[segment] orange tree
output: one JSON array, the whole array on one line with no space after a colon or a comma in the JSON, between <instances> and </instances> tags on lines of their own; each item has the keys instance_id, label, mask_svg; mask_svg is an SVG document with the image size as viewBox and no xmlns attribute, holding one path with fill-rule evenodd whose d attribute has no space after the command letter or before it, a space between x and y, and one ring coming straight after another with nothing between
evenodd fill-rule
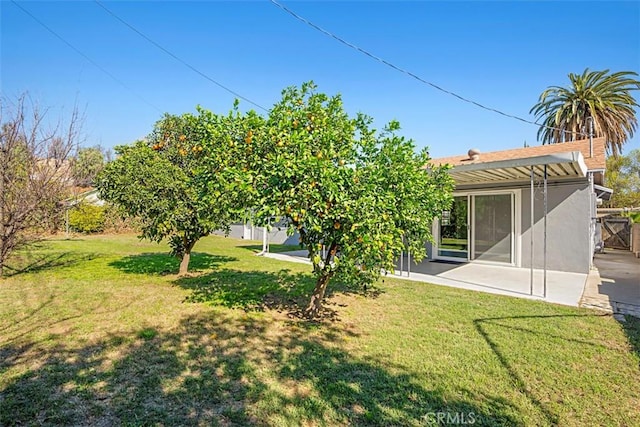
<instances>
[{"instance_id":1,"label":"orange tree","mask_svg":"<svg viewBox=\"0 0 640 427\"><path fill-rule=\"evenodd\" d=\"M246 155L245 139L249 128L261 126L262 119L253 112L243 115L235 109L226 116L217 115L198 107L198 114L167 115L157 122L153 130L146 140L137 142L132 145L116 147L117 158L106 166L96 182L102 199L121 207L127 215L138 218L141 223L141 238L159 242L166 238L174 255L181 259L179 274L187 273L192 248L199 239L215 230L229 230L230 225L242 211L251 191L251 175L245 163Z\"/></svg>"},{"instance_id":2,"label":"orange tree","mask_svg":"<svg viewBox=\"0 0 640 427\"><path fill-rule=\"evenodd\" d=\"M284 90L282 100L272 108L266 124L254 144L254 184L257 191L256 219L264 221L274 217L281 218L289 225L289 232L299 232L301 244L307 249L317 280L306 313L310 317L318 316L328 284L333 277L343 281L366 284L376 280L382 270L392 270L401 251L409 248L418 262L425 256L425 242L431 238L431 226L434 218L451 204L453 183L444 167L428 167L429 156L425 150L416 154L413 142L397 135L398 122L391 122L381 134L370 128L372 120L361 114L352 119L344 110L340 96L331 97L315 91L315 86L310 81L299 88L293 87Z\"/></svg>"}]
</instances>

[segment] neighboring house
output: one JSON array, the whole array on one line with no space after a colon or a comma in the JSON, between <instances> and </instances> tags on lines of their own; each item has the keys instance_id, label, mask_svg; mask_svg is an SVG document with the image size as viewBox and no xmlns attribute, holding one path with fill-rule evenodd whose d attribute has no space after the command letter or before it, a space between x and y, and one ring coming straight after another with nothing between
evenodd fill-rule
<instances>
[{"instance_id":1,"label":"neighboring house","mask_svg":"<svg viewBox=\"0 0 640 427\"><path fill-rule=\"evenodd\" d=\"M596 207L600 199L609 197L612 191L602 186L605 172L605 138L593 139L485 153L470 150L470 154L431 160L435 165L452 164L450 172L456 184L453 207L434 223L434 244L427 247L429 259L472 262L483 262L529 268L536 268L570 272L588 273L591 266L597 238L596 223Z\"/></svg>"},{"instance_id":2,"label":"neighboring house","mask_svg":"<svg viewBox=\"0 0 640 427\"><path fill-rule=\"evenodd\" d=\"M251 223L252 222L248 220L243 223L235 223L231 225L229 234L227 235L230 237L248 240L256 240L263 241L265 236L264 237L265 228L256 226ZM287 235L287 227L283 222L272 225L271 230L267 232L268 242L271 243L276 244L299 245L299 236L297 232L292 235ZM225 235L225 232L221 231L217 231L213 234L221 235Z\"/></svg>"},{"instance_id":3,"label":"neighboring house","mask_svg":"<svg viewBox=\"0 0 640 427\"><path fill-rule=\"evenodd\" d=\"M64 205L70 208L79 204L84 203L97 206L103 206L106 202L100 198L98 190L94 188L86 188L76 187L72 190L75 195L63 201Z\"/></svg>"}]
</instances>

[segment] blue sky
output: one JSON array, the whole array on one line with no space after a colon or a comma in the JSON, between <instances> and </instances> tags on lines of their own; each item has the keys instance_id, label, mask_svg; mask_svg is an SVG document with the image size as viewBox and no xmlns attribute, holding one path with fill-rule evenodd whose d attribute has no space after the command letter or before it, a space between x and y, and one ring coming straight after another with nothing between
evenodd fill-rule
<instances>
[{"instance_id":1,"label":"blue sky","mask_svg":"<svg viewBox=\"0 0 640 427\"><path fill-rule=\"evenodd\" d=\"M640 71L640 1L444 2L287 2L283 4L321 27L433 83L492 108L533 121L529 111L547 86L568 84L568 72L581 73L585 68ZM341 95L349 113L363 112L373 117L376 129L393 119L400 120L404 135L413 139L418 147L429 147L432 157L462 154L474 146L484 152L537 144L537 127L468 104L380 64L294 19L266 0L231 2L206 1L188 2L103 2L117 15L206 75L268 109L279 100L282 88L313 79L321 92ZM196 104L223 114L232 107L234 96L203 78L132 31L91 1L57 2L20 2L23 7L129 88L123 87L37 23L9 0L0 2L1 26L1 87L3 95L12 97L26 91L53 115L70 111L76 101L85 111L86 146L100 144L105 147L129 143L148 134L163 112L178 114L194 111ZM626 146L624 152L640 147L638 134ZM243 109L256 108L243 101Z\"/></svg>"}]
</instances>

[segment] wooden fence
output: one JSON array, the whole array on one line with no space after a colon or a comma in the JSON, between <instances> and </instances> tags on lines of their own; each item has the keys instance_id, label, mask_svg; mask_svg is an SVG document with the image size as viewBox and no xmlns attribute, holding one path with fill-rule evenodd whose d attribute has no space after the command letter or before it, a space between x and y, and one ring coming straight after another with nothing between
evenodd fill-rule
<instances>
[{"instance_id":1,"label":"wooden fence","mask_svg":"<svg viewBox=\"0 0 640 427\"><path fill-rule=\"evenodd\" d=\"M626 217L605 216L600 218L602 226L602 238L605 248L612 248L630 250L631 238L631 223L630 219Z\"/></svg>"}]
</instances>

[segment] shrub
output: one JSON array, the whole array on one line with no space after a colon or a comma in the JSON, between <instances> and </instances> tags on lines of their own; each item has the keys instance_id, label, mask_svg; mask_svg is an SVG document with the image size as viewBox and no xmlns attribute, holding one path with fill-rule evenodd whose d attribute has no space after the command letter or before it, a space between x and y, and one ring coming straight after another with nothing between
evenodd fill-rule
<instances>
[{"instance_id":1,"label":"shrub","mask_svg":"<svg viewBox=\"0 0 640 427\"><path fill-rule=\"evenodd\" d=\"M92 233L101 232L104 230L105 222L105 208L101 206L98 206L86 203L80 203L69 211L69 225L74 231L84 233Z\"/></svg>"}]
</instances>

